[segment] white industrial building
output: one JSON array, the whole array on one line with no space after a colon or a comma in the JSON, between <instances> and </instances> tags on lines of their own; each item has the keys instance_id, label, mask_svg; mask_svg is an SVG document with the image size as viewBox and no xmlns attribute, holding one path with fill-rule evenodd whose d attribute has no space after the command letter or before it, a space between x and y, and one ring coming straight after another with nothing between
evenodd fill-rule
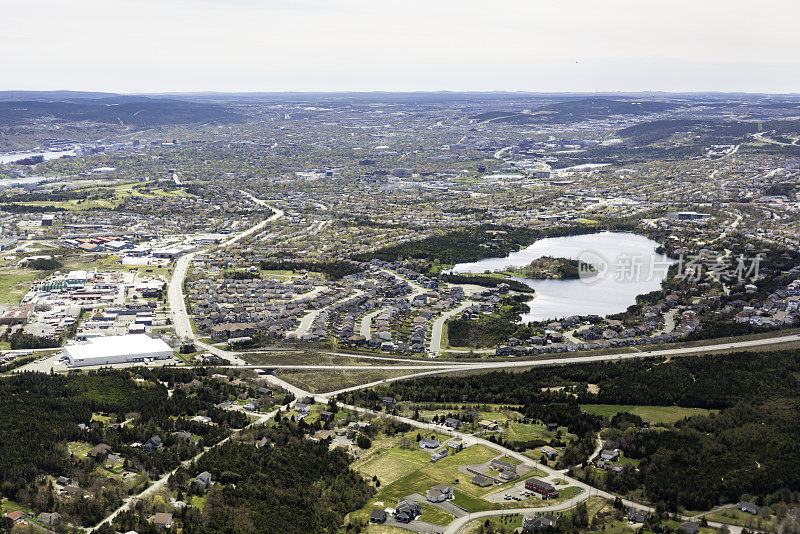
<instances>
[{"instance_id":1,"label":"white industrial building","mask_svg":"<svg viewBox=\"0 0 800 534\"><path fill-rule=\"evenodd\" d=\"M173 357L173 349L161 339L154 339L144 334L129 334L131 335L111 336L90 338L85 341L64 347L64 355L67 359L67 366L90 366L109 365L134 362L141 362L151 359L167 359Z\"/></svg>"}]
</instances>

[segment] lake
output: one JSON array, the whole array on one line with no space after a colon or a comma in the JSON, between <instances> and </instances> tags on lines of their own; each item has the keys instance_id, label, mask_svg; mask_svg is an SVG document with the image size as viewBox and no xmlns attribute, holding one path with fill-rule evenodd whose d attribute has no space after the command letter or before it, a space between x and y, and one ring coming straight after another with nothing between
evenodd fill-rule
<instances>
[{"instance_id":1,"label":"lake","mask_svg":"<svg viewBox=\"0 0 800 534\"><path fill-rule=\"evenodd\" d=\"M486 271L501 271L511 267L521 267L540 257L549 256L583 260L599 267L597 275L588 274L573 280L534 280L517 278L536 290L536 297L529 302L530 311L522 316L522 322L542 321L576 315L594 314L604 316L622 312L635 302L635 296L660 289L672 260L656 252L658 243L640 235L617 232L603 232L584 235L542 239L519 251L514 252L503 258L487 258L476 262L456 264L450 272L457 273L482 273Z\"/></svg>"}]
</instances>

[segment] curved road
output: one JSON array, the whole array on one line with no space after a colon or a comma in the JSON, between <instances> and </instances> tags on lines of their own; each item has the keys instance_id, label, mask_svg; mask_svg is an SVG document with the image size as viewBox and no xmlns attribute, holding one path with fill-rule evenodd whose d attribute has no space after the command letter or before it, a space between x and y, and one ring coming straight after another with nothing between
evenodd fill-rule
<instances>
[{"instance_id":1,"label":"curved road","mask_svg":"<svg viewBox=\"0 0 800 534\"><path fill-rule=\"evenodd\" d=\"M200 251L195 251L179 257L176 261L172 276L168 285L168 298L175 334L182 339L196 340L186 308L183 284L190 264L195 256ZM254 197L250 193L242 192L259 205L268 207L274 211L272 216L248 229L234 236L221 246L229 246L256 232L267 224L280 218L284 215L283 211L269 205L265 202ZM220 349L204 344L200 345L213 352Z\"/></svg>"},{"instance_id":2,"label":"curved road","mask_svg":"<svg viewBox=\"0 0 800 534\"><path fill-rule=\"evenodd\" d=\"M474 303L470 301L466 301L459 306L442 314L433 322L432 327L430 343L430 351L435 354L441 353L441 345L443 333L443 328L446 321L462 312Z\"/></svg>"}]
</instances>

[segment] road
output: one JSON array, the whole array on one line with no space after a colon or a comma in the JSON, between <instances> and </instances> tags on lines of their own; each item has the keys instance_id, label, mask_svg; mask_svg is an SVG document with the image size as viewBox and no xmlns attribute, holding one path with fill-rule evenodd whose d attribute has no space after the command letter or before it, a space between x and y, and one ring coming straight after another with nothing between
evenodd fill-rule
<instances>
[{"instance_id":1,"label":"road","mask_svg":"<svg viewBox=\"0 0 800 534\"><path fill-rule=\"evenodd\" d=\"M435 354L438 354L441 350L441 345L443 333L443 329L445 322L454 316L459 314L474 303L470 301L466 301L456 308L446 312L440 316L433 322L430 343L430 351Z\"/></svg>"},{"instance_id":2,"label":"road","mask_svg":"<svg viewBox=\"0 0 800 534\"><path fill-rule=\"evenodd\" d=\"M268 224L284 216L284 211L270 205L265 201L258 199L251 194L245 191L241 191L244 195L249 197L254 202L258 205L263 207L267 207L273 211L273 215L269 217L265 220L242 232L236 235L227 241L223 242L221 246L229 246L248 236L257 232Z\"/></svg>"},{"instance_id":3,"label":"road","mask_svg":"<svg viewBox=\"0 0 800 534\"><path fill-rule=\"evenodd\" d=\"M322 308L314 310L303 316L298 327L294 330L286 334L286 338L294 338L299 339L308 332L311 328L315 319L324 311L334 305L355 298L365 293L361 290L355 289L353 293Z\"/></svg>"},{"instance_id":4,"label":"road","mask_svg":"<svg viewBox=\"0 0 800 534\"><path fill-rule=\"evenodd\" d=\"M373 318L380 314L383 310L382 307L363 316L359 324L359 329L358 327L359 334L367 339L371 339L371 325Z\"/></svg>"},{"instance_id":5,"label":"road","mask_svg":"<svg viewBox=\"0 0 800 534\"><path fill-rule=\"evenodd\" d=\"M130 496L123 500L123 504L106 517L99 523L93 527L85 529L89 534L103 525L112 522L119 514L135 505L135 503L144 498L157 492L166 486L170 476L174 474L180 467L185 467L198 460L205 454L229 441L233 436L241 434L242 431L252 426L264 423L275 416L277 409L267 414L253 414L257 417L243 428L234 432L229 436L211 446L206 448L192 458L181 462L180 466L176 468L172 471L162 476L154 483L135 496Z\"/></svg>"},{"instance_id":6,"label":"road","mask_svg":"<svg viewBox=\"0 0 800 534\"><path fill-rule=\"evenodd\" d=\"M504 509L472 513L464 517L454 519L444 530L445 534L455 534L461 531L470 521L488 517L518 513L522 514L543 513L562 511L573 507L591 497L600 497L613 501L618 495L595 488L576 479L570 477L563 472L541 464L522 454L474 435L459 432L444 426L421 422L408 418L388 415L364 408L343 404L339 406L343 408L374 416L386 417L407 423L418 428L446 434L472 445L481 445L494 450L503 455L513 458L522 464L546 473L547 477L539 477L551 480L562 479L569 485L581 489L581 493L569 500L549 506L544 506L528 508ZM625 508L633 508L651 513L655 511L653 507L622 498L622 503ZM724 525L714 522L709 522L709 527L718 528L724 526L734 534L741 534L742 528L731 525ZM327 402L328 395L313 395L307 392L304 396L312 397L319 402ZM693 520L693 516L683 516L681 520ZM353 389L359 389L370 386L363 385ZM598 439L597 451L601 445Z\"/></svg>"},{"instance_id":7,"label":"road","mask_svg":"<svg viewBox=\"0 0 800 534\"><path fill-rule=\"evenodd\" d=\"M768 132L759 132L753 135L754 138L762 142L783 146L790 146L797 145L798 139L794 140L793 143L789 143L781 142L766 136Z\"/></svg>"},{"instance_id":8,"label":"road","mask_svg":"<svg viewBox=\"0 0 800 534\"><path fill-rule=\"evenodd\" d=\"M168 299L175 333L180 339L196 340L186 308L183 290L183 284L189 267L198 250L181 256L176 261L172 276L168 285ZM238 234L222 244L222 246L229 246L252 234L270 222L277 220L284 215L283 211L268 205L267 203L254 197L250 193L242 192L259 205L269 207L274 213L269 218Z\"/></svg>"}]
</instances>

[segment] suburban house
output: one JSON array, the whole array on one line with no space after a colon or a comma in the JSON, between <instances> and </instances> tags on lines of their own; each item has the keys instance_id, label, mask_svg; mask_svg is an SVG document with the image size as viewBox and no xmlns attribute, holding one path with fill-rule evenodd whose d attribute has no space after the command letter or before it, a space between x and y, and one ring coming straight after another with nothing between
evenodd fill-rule
<instances>
[{"instance_id":1,"label":"suburban house","mask_svg":"<svg viewBox=\"0 0 800 534\"><path fill-rule=\"evenodd\" d=\"M515 473L517 468L516 464L497 459L493 459L490 463L491 467L499 471L509 471Z\"/></svg>"},{"instance_id":2,"label":"suburban house","mask_svg":"<svg viewBox=\"0 0 800 534\"><path fill-rule=\"evenodd\" d=\"M490 486L494 483L493 479L480 474L476 474L472 479L471 482L476 485L480 487L486 487Z\"/></svg>"},{"instance_id":3,"label":"suburban house","mask_svg":"<svg viewBox=\"0 0 800 534\"><path fill-rule=\"evenodd\" d=\"M484 419L484 420L479 421L478 426L483 429L492 431L496 431L498 429L498 425L496 422Z\"/></svg>"},{"instance_id":4,"label":"suburban house","mask_svg":"<svg viewBox=\"0 0 800 534\"><path fill-rule=\"evenodd\" d=\"M154 435L142 446L142 450L146 452L152 452L163 449L163 443L161 439L158 435Z\"/></svg>"},{"instance_id":5,"label":"suburban house","mask_svg":"<svg viewBox=\"0 0 800 534\"><path fill-rule=\"evenodd\" d=\"M24 511L20 510L4 513L4 517L9 518L13 523L17 523L23 521L25 517Z\"/></svg>"},{"instance_id":6,"label":"suburban house","mask_svg":"<svg viewBox=\"0 0 800 534\"><path fill-rule=\"evenodd\" d=\"M61 521L61 515L55 512L50 513L46 512L42 512L37 516L37 520L41 523L45 525L51 526L55 526L59 525Z\"/></svg>"},{"instance_id":7,"label":"suburban house","mask_svg":"<svg viewBox=\"0 0 800 534\"><path fill-rule=\"evenodd\" d=\"M109 453L112 449L109 445L102 443L95 446L87 452L87 456L93 458L99 455L105 455Z\"/></svg>"},{"instance_id":8,"label":"suburban house","mask_svg":"<svg viewBox=\"0 0 800 534\"><path fill-rule=\"evenodd\" d=\"M449 499L453 498L452 487L446 484L439 484L430 489L426 493L426 499L430 502L438 503L439 502L443 502Z\"/></svg>"},{"instance_id":9,"label":"suburban house","mask_svg":"<svg viewBox=\"0 0 800 534\"><path fill-rule=\"evenodd\" d=\"M432 437L425 437L420 440L419 443L420 448L425 449L425 448L432 449L439 448L440 444L439 440Z\"/></svg>"},{"instance_id":10,"label":"suburban house","mask_svg":"<svg viewBox=\"0 0 800 534\"><path fill-rule=\"evenodd\" d=\"M460 420L451 417L447 417L444 422L444 425L450 428L458 429L461 425L462 424Z\"/></svg>"},{"instance_id":11,"label":"suburban house","mask_svg":"<svg viewBox=\"0 0 800 534\"><path fill-rule=\"evenodd\" d=\"M430 452L431 458L430 462L435 462L447 456L448 456L449 452L446 448L435 451Z\"/></svg>"},{"instance_id":12,"label":"suburban house","mask_svg":"<svg viewBox=\"0 0 800 534\"><path fill-rule=\"evenodd\" d=\"M542 499L555 498L559 497L559 493L553 485L547 482L534 478L532 478L525 481L525 488L528 490L533 491L542 495Z\"/></svg>"},{"instance_id":13,"label":"suburban house","mask_svg":"<svg viewBox=\"0 0 800 534\"><path fill-rule=\"evenodd\" d=\"M169 529L172 527L172 513L160 512L156 513L153 519L153 524L158 527Z\"/></svg>"},{"instance_id":14,"label":"suburban house","mask_svg":"<svg viewBox=\"0 0 800 534\"><path fill-rule=\"evenodd\" d=\"M699 528L699 524L691 521L687 521L679 525L678 531L687 534L697 534Z\"/></svg>"},{"instance_id":15,"label":"suburban house","mask_svg":"<svg viewBox=\"0 0 800 534\"><path fill-rule=\"evenodd\" d=\"M412 501L405 500L401 500L395 508L395 518L398 522L405 523L409 523L421 515L421 508L420 504Z\"/></svg>"},{"instance_id":16,"label":"suburban house","mask_svg":"<svg viewBox=\"0 0 800 534\"><path fill-rule=\"evenodd\" d=\"M620 455L619 449L610 450L606 449L601 451L600 459L606 461L614 461L618 459Z\"/></svg>"},{"instance_id":17,"label":"suburban house","mask_svg":"<svg viewBox=\"0 0 800 534\"><path fill-rule=\"evenodd\" d=\"M370 523L377 524L382 524L386 522L387 516L386 511L379 509L373 509L370 516Z\"/></svg>"},{"instance_id":18,"label":"suburban house","mask_svg":"<svg viewBox=\"0 0 800 534\"><path fill-rule=\"evenodd\" d=\"M647 513L631 508L629 511L627 516L629 521L636 523L644 523L647 518Z\"/></svg>"},{"instance_id":19,"label":"suburban house","mask_svg":"<svg viewBox=\"0 0 800 534\"><path fill-rule=\"evenodd\" d=\"M204 491L208 489L212 482L212 476L209 472L205 471L196 476L194 483L199 490Z\"/></svg>"},{"instance_id":20,"label":"suburban house","mask_svg":"<svg viewBox=\"0 0 800 534\"><path fill-rule=\"evenodd\" d=\"M552 460L556 458L558 454L558 451L554 448L550 446L544 446L540 448L540 450L549 460Z\"/></svg>"},{"instance_id":21,"label":"suburban house","mask_svg":"<svg viewBox=\"0 0 800 534\"><path fill-rule=\"evenodd\" d=\"M522 528L524 532L532 532L547 528L556 528L558 521L558 517L551 515L546 515L542 516L537 516L524 518Z\"/></svg>"},{"instance_id":22,"label":"suburban house","mask_svg":"<svg viewBox=\"0 0 800 534\"><path fill-rule=\"evenodd\" d=\"M742 501L737 504L737 506L741 511L749 513L755 515L757 515L761 507L753 503L749 502Z\"/></svg>"}]
</instances>

